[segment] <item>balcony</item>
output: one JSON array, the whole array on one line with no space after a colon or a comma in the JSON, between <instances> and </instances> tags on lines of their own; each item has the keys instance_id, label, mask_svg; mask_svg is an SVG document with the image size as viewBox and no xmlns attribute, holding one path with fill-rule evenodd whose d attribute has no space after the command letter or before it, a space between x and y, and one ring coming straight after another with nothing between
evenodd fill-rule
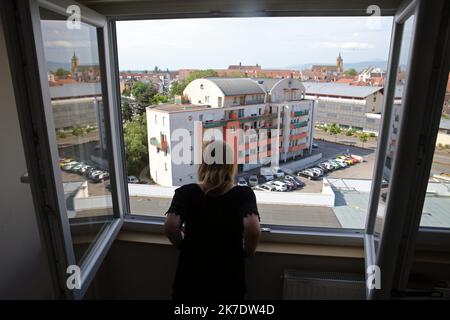
<instances>
[{"instance_id":1,"label":"balcony","mask_svg":"<svg viewBox=\"0 0 450 320\"><path fill-rule=\"evenodd\" d=\"M227 122L226 120L218 120L214 121L207 121L203 123L203 127L205 128L209 128L220 127L225 126Z\"/></svg>"},{"instance_id":2,"label":"balcony","mask_svg":"<svg viewBox=\"0 0 450 320\"><path fill-rule=\"evenodd\" d=\"M302 111L291 112L291 117L295 117L308 115L309 114L309 110L300 110Z\"/></svg>"},{"instance_id":3,"label":"balcony","mask_svg":"<svg viewBox=\"0 0 450 320\"><path fill-rule=\"evenodd\" d=\"M306 144L299 144L301 145L292 146L288 148L289 153L290 152L294 152L308 148Z\"/></svg>"},{"instance_id":4,"label":"balcony","mask_svg":"<svg viewBox=\"0 0 450 320\"><path fill-rule=\"evenodd\" d=\"M298 123L295 123L291 124L290 128L292 129L306 127L308 126L308 122L306 121L302 121Z\"/></svg>"},{"instance_id":5,"label":"balcony","mask_svg":"<svg viewBox=\"0 0 450 320\"><path fill-rule=\"evenodd\" d=\"M298 140L304 138L308 137L307 136L307 132L300 132L302 133L291 135L289 136L289 140Z\"/></svg>"},{"instance_id":6,"label":"balcony","mask_svg":"<svg viewBox=\"0 0 450 320\"><path fill-rule=\"evenodd\" d=\"M164 151L167 151L168 149L168 142L166 140L162 140L161 143L156 137L152 137L151 139L150 137L150 145L154 146Z\"/></svg>"}]
</instances>

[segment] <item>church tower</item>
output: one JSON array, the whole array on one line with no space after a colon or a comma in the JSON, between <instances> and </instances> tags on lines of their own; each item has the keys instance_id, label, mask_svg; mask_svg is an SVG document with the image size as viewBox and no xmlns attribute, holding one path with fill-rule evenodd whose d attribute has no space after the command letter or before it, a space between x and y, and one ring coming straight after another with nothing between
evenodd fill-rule
<instances>
[{"instance_id":1,"label":"church tower","mask_svg":"<svg viewBox=\"0 0 450 320\"><path fill-rule=\"evenodd\" d=\"M336 59L336 63L337 71L341 73L344 71L343 66L343 60L341 56L341 53L339 53L339 55Z\"/></svg>"},{"instance_id":2,"label":"church tower","mask_svg":"<svg viewBox=\"0 0 450 320\"><path fill-rule=\"evenodd\" d=\"M77 72L77 71L79 64L79 60L75 53L75 50L72 58L71 61L71 72L73 73Z\"/></svg>"}]
</instances>

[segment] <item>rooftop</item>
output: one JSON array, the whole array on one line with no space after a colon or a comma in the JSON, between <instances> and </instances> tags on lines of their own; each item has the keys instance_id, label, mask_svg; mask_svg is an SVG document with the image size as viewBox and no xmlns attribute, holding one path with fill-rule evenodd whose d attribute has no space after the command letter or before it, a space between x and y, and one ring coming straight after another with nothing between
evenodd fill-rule
<instances>
[{"instance_id":1,"label":"rooftop","mask_svg":"<svg viewBox=\"0 0 450 320\"><path fill-rule=\"evenodd\" d=\"M208 105L204 105L184 104L159 104L161 105L157 105L149 107L151 109L161 111L167 113L187 112L188 111L199 111L203 110L208 109L211 107Z\"/></svg>"},{"instance_id":2,"label":"rooftop","mask_svg":"<svg viewBox=\"0 0 450 320\"><path fill-rule=\"evenodd\" d=\"M226 96L234 96L252 94L264 94L266 93L255 81L250 78L206 78L216 84L222 91Z\"/></svg>"},{"instance_id":3,"label":"rooftop","mask_svg":"<svg viewBox=\"0 0 450 320\"><path fill-rule=\"evenodd\" d=\"M54 86L50 87L50 95L52 100L65 99L84 97L89 97L100 96L102 95L101 84L100 82L90 83L82 83L76 82L78 83L72 83L66 84L59 86Z\"/></svg>"},{"instance_id":4,"label":"rooftop","mask_svg":"<svg viewBox=\"0 0 450 320\"><path fill-rule=\"evenodd\" d=\"M370 95L374 93L383 89L383 87L373 86L353 86L346 83L317 82L302 82L306 90L306 94L322 95L333 96L348 97L355 98L365 98Z\"/></svg>"}]
</instances>

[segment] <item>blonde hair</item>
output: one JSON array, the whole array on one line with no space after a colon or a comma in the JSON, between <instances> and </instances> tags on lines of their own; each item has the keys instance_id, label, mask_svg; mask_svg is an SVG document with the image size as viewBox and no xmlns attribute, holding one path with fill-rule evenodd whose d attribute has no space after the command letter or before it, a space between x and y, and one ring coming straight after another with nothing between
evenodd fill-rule
<instances>
[{"instance_id":1,"label":"blonde hair","mask_svg":"<svg viewBox=\"0 0 450 320\"><path fill-rule=\"evenodd\" d=\"M204 145L202 156L202 162L199 166L198 171L198 179L206 194L213 195L220 195L226 192L231 187L234 185L234 181L237 169L237 166L234 160L234 156L233 151L229 145L222 141L210 141Z\"/></svg>"}]
</instances>

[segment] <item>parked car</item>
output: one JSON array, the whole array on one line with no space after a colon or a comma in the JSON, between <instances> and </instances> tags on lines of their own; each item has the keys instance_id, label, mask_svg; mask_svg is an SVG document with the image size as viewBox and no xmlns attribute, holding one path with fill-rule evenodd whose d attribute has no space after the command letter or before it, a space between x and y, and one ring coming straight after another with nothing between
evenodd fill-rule
<instances>
[{"instance_id":1,"label":"parked car","mask_svg":"<svg viewBox=\"0 0 450 320\"><path fill-rule=\"evenodd\" d=\"M313 143L312 146L313 150L314 149L320 148L319 147L317 143Z\"/></svg>"},{"instance_id":2,"label":"parked car","mask_svg":"<svg viewBox=\"0 0 450 320\"><path fill-rule=\"evenodd\" d=\"M274 177L273 172L271 167L261 167L260 170L260 175L266 180L264 181L269 181L274 180Z\"/></svg>"},{"instance_id":3,"label":"parked car","mask_svg":"<svg viewBox=\"0 0 450 320\"><path fill-rule=\"evenodd\" d=\"M254 187L255 190L270 192L271 191L275 191L275 187L265 184L257 186Z\"/></svg>"},{"instance_id":4,"label":"parked car","mask_svg":"<svg viewBox=\"0 0 450 320\"><path fill-rule=\"evenodd\" d=\"M237 183L238 186L248 186L248 185L246 181L243 177L239 177Z\"/></svg>"},{"instance_id":5,"label":"parked car","mask_svg":"<svg viewBox=\"0 0 450 320\"><path fill-rule=\"evenodd\" d=\"M66 171L70 171L72 167L73 167L79 164L79 163L75 161L73 162L66 163L63 167L62 165L62 170Z\"/></svg>"},{"instance_id":6,"label":"parked car","mask_svg":"<svg viewBox=\"0 0 450 320\"><path fill-rule=\"evenodd\" d=\"M272 181L271 184L275 187L276 191L278 191L283 192L288 190L288 188L286 184L280 181Z\"/></svg>"},{"instance_id":7,"label":"parked car","mask_svg":"<svg viewBox=\"0 0 450 320\"><path fill-rule=\"evenodd\" d=\"M337 158L335 159L334 160L334 161L340 164L342 168L347 168L345 167L350 166L346 163L347 162L341 159Z\"/></svg>"},{"instance_id":8,"label":"parked car","mask_svg":"<svg viewBox=\"0 0 450 320\"><path fill-rule=\"evenodd\" d=\"M139 181L137 177L133 176L128 176L128 183L132 184L136 184L140 182Z\"/></svg>"},{"instance_id":9,"label":"parked car","mask_svg":"<svg viewBox=\"0 0 450 320\"><path fill-rule=\"evenodd\" d=\"M331 159L331 160L328 161L328 162L332 167L333 165L333 169L336 170L341 169L342 167L339 163Z\"/></svg>"},{"instance_id":10,"label":"parked car","mask_svg":"<svg viewBox=\"0 0 450 320\"><path fill-rule=\"evenodd\" d=\"M109 173L107 172L102 171L101 173L95 174L94 175L92 178L92 181L96 183L101 182L105 180L109 179Z\"/></svg>"},{"instance_id":11,"label":"parked car","mask_svg":"<svg viewBox=\"0 0 450 320\"><path fill-rule=\"evenodd\" d=\"M285 178L286 179L292 181L296 184L298 188L301 188L305 186L305 183L303 182L298 178L294 176L290 175L286 175Z\"/></svg>"},{"instance_id":12,"label":"parked car","mask_svg":"<svg viewBox=\"0 0 450 320\"><path fill-rule=\"evenodd\" d=\"M319 177L322 177L324 175L324 171L321 169L317 167L310 167L312 168L308 168L311 170L312 170L312 171L317 173Z\"/></svg>"},{"instance_id":13,"label":"parked car","mask_svg":"<svg viewBox=\"0 0 450 320\"><path fill-rule=\"evenodd\" d=\"M309 169L305 169L297 173L297 175L305 177L311 180L315 180L319 178L319 174L317 172L313 172L315 171Z\"/></svg>"},{"instance_id":14,"label":"parked car","mask_svg":"<svg viewBox=\"0 0 450 320\"><path fill-rule=\"evenodd\" d=\"M83 175L88 169L93 168L92 166L88 165L84 165L80 168L82 169L80 171Z\"/></svg>"},{"instance_id":15,"label":"parked car","mask_svg":"<svg viewBox=\"0 0 450 320\"><path fill-rule=\"evenodd\" d=\"M292 181L288 179L281 179L280 181L286 184L288 188L288 190L295 190L297 189L297 185Z\"/></svg>"},{"instance_id":16,"label":"parked car","mask_svg":"<svg viewBox=\"0 0 450 320\"><path fill-rule=\"evenodd\" d=\"M84 165L83 163L78 163L80 164L75 165L72 167L71 167L70 171L76 173L82 172L81 171L81 170Z\"/></svg>"},{"instance_id":17,"label":"parked car","mask_svg":"<svg viewBox=\"0 0 450 320\"><path fill-rule=\"evenodd\" d=\"M353 160L346 156L340 155L342 156L339 156L335 157L339 160L341 160L347 164L348 165L352 165L354 164Z\"/></svg>"},{"instance_id":18,"label":"parked car","mask_svg":"<svg viewBox=\"0 0 450 320\"><path fill-rule=\"evenodd\" d=\"M255 175L251 175L249 178L248 182L250 186L254 186L258 185L259 181L258 182L258 177Z\"/></svg>"},{"instance_id":19,"label":"parked car","mask_svg":"<svg viewBox=\"0 0 450 320\"><path fill-rule=\"evenodd\" d=\"M285 175L284 171L283 171L279 168L274 168L273 171L274 171L274 175L278 178L284 177Z\"/></svg>"},{"instance_id":20,"label":"parked car","mask_svg":"<svg viewBox=\"0 0 450 320\"><path fill-rule=\"evenodd\" d=\"M324 165L324 164L321 163L316 166L322 170L324 174L329 172L330 171L329 167Z\"/></svg>"},{"instance_id":21,"label":"parked car","mask_svg":"<svg viewBox=\"0 0 450 320\"><path fill-rule=\"evenodd\" d=\"M320 165L324 167L329 171L333 171L335 168L330 162L326 161L327 162L322 162Z\"/></svg>"}]
</instances>

